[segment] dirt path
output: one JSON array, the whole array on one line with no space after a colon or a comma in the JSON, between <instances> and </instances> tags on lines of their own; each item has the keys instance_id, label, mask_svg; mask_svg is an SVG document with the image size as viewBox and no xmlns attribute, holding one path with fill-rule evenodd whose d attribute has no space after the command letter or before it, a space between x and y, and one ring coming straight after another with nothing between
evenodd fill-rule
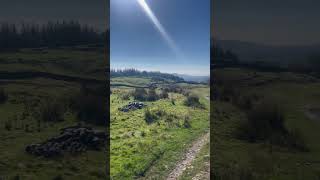
<instances>
[{"instance_id":1,"label":"dirt path","mask_svg":"<svg viewBox=\"0 0 320 180\"><path fill-rule=\"evenodd\" d=\"M171 172L168 177L167 180L177 180L179 176L181 176L188 166L190 166L192 162L205 144L209 142L210 133L206 133L206 134L195 141L190 149L188 149L182 161L178 163L174 170L172 171Z\"/></svg>"}]
</instances>

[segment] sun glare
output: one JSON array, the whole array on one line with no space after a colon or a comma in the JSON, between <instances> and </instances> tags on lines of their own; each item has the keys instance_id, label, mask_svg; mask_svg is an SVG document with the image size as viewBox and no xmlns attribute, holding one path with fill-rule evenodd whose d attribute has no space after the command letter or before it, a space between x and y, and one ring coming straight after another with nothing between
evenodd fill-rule
<instances>
[{"instance_id":1,"label":"sun glare","mask_svg":"<svg viewBox=\"0 0 320 180\"><path fill-rule=\"evenodd\" d=\"M145 0L137 0L140 6L141 6L143 10L152 22L153 24L160 33L161 35L167 43L172 50L173 50L177 57L182 58L183 55L182 54L180 50L177 46L175 42L173 40L169 35L163 26L153 12Z\"/></svg>"}]
</instances>

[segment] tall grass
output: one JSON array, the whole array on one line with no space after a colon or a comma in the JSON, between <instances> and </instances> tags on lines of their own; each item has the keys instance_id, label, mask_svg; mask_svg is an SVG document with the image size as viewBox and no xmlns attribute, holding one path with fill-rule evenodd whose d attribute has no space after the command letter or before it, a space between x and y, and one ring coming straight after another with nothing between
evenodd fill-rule
<instances>
[{"instance_id":1,"label":"tall grass","mask_svg":"<svg viewBox=\"0 0 320 180\"><path fill-rule=\"evenodd\" d=\"M308 149L305 143L304 139L302 135L298 130L293 130L295 131L289 130L286 126L285 120L285 116L283 110L276 104L270 101L265 100L258 104L250 110L247 114L247 120L240 125L236 134L238 138L246 140L253 143L258 142L266 142L272 144L286 147L297 150L303 151L307 151Z\"/></svg>"}]
</instances>

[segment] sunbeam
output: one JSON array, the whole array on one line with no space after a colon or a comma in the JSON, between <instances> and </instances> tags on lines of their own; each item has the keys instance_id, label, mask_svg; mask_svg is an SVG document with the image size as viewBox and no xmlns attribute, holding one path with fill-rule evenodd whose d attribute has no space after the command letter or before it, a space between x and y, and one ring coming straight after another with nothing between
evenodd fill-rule
<instances>
[{"instance_id":1,"label":"sunbeam","mask_svg":"<svg viewBox=\"0 0 320 180\"><path fill-rule=\"evenodd\" d=\"M182 52L180 50L177 46L175 42L173 40L169 35L163 26L158 19L154 14L145 0L137 0L139 4L142 8L146 14L150 19L156 28L160 33L169 46L174 52L178 58L182 58L183 56Z\"/></svg>"}]
</instances>

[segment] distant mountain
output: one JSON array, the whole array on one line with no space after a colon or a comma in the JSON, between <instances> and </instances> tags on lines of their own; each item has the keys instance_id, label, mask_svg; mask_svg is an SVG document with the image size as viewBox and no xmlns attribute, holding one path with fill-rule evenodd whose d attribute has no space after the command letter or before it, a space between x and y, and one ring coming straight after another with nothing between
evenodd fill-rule
<instances>
[{"instance_id":1,"label":"distant mountain","mask_svg":"<svg viewBox=\"0 0 320 180\"><path fill-rule=\"evenodd\" d=\"M226 50L230 50L238 55L240 61L263 61L277 63L281 63L286 64L290 62L305 60L309 56L315 54L320 54L320 44L311 45L295 46L276 46L260 44L256 43L248 42L233 40L217 40L215 42L217 46Z\"/></svg>"},{"instance_id":2,"label":"distant mountain","mask_svg":"<svg viewBox=\"0 0 320 180\"><path fill-rule=\"evenodd\" d=\"M200 83L205 82L205 83L208 82L208 81L210 77L208 76L197 76L182 74L173 74L176 76L183 78L185 81L194 82Z\"/></svg>"}]
</instances>

